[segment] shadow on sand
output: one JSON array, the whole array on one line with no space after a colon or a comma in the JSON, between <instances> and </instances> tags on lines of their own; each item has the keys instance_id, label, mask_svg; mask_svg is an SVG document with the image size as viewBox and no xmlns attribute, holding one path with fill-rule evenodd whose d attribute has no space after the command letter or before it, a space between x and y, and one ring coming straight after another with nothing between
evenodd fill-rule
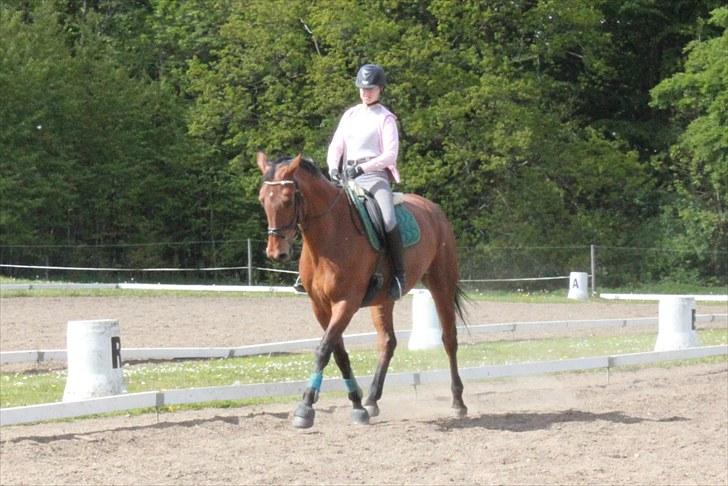
<instances>
[{"instance_id":1,"label":"shadow on sand","mask_svg":"<svg viewBox=\"0 0 728 486\"><path fill-rule=\"evenodd\" d=\"M44 444L67 440L81 439L89 441L92 436L109 432L139 431L149 429L167 429L177 427L187 428L200 426L208 424L221 423L238 426L245 420L260 416L268 416L278 421L290 421L290 412L264 412L254 412L240 416L223 416L217 415L211 418L183 420L175 420L172 414L167 416L171 419L149 424L92 430L75 433L39 435L20 436L5 440L0 439L0 443L18 443L24 441L29 441ZM332 406L327 408L324 407L317 409L317 414L332 414L337 407ZM166 415L159 415L158 418Z\"/></svg>"},{"instance_id":2,"label":"shadow on sand","mask_svg":"<svg viewBox=\"0 0 728 486\"><path fill-rule=\"evenodd\" d=\"M636 424L644 422L664 422L687 421L687 418L675 416L661 419L655 419L629 416L621 412L594 413L575 410L565 410L556 412L522 412L499 414L484 414L474 417L439 419L428 423L432 424L442 431L450 431L460 429L479 428L502 431L519 432L524 432L549 429L555 425L569 423L587 423L603 421L619 424Z\"/></svg>"}]
</instances>

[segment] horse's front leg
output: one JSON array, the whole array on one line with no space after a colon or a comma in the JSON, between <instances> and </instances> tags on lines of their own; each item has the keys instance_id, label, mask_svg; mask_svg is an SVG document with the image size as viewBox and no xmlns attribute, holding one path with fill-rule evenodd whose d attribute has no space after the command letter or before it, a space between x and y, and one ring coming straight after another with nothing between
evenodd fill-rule
<instances>
[{"instance_id":1,"label":"horse's front leg","mask_svg":"<svg viewBox=\"0 0 728 486\"><path fill-rule=\"evenodd\" d=\"M320 322L326 330L319 345L316 350L315 355L314 370L310 377L308 384L304 392L302 400L294 412L293 425L298 428L308 428L313 425L315 416L313 405L318 399L323 379L323 372L330 360L332 354L338 343L342 341L343 332L357 308L343 304L333 309L331 313L318 309L314 304L314 310ZM327 325L322 319L328 316L332 316L330 321Z\"/></svg>"},{"instance_id":2,"label":"horse's front leg","mask_svg":"<svg viewBox=\"0 0 728 486\"><path fill-rule=\"evenodd\" d=\"M314 370L309 379L308 386L304 391L302 400L299 404L294 412L293 423L294 427L301 428L309 428L314 425L315 411L312 405L318 400L323 378L323 371L330 359L333 348L333 344L326 333L316 350Z\"/></svg>"},{"instance_id":3,"label":"horse's front leg","mask_svg":"<svg viewBox=\"0 0 728 486\"><path fill-rule=\"evenodd\" d=\"M349 357L344 345L343 338L341 338L334 348L334 358L342 374L348 393L348 398L351 400L353 407L351 414L352 421L357 424L369 424L369 415L366 409L362 405L363 393L356 380L350 362Z\"/></svg>"}]
</instances>

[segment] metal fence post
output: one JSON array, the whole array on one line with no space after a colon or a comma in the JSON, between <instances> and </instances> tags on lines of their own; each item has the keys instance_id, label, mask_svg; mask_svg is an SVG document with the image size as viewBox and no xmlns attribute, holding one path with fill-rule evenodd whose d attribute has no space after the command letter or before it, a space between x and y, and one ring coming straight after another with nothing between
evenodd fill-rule
<instances>
[{"instance_id":1,"label":"metal fence post","mask_svg":"<svg viewBox=\"0 0 728 486\"><path fill-rule=\"evenodd\" d=\"M252 287L252 246L251 241L248 237L247 242L247 248L248 270L248 285Z\"/></svg>"},{"instance_id":2,"label":"metal fence post","mask_svg":"<svg viewBox=\"0 0 728 486\"><path fill-rule=\"evenodd\" d=\"M591 290L592 296L596 296L596 270L595 245L591 243L590 248L591 259L590 257L591 265L591 276L592 274L591 283Z\"/></svg>"}]
</instances>

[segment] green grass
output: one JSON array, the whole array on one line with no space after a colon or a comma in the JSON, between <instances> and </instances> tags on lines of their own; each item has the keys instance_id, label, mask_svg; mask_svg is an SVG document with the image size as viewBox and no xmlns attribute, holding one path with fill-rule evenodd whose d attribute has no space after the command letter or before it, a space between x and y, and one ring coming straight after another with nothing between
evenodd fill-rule
<instances>
[{"instance_id":1,"label":"green grass","mask_svg":"<svg viewBox=\"0 0 728 486\"><path fill-rule=\"evenodd\" d=\"M0 408L28 405L61 401L63 395L66 378L66 370L46 373L0 373Z\"/></svg>"},{"instance_id":2,"label":"green grass","mask_svg":"<svg viewBox=\"0 0 728 486\"><path fill-rule=\"evenodd\" d=\"M131 297L153 298L160 297L191 297L202 298L206 297L225 298L253 298L266 297L289 298L307 298L299 295L276 292L247 292L227 291L223 292L205 291L171 290L155 290L151 291L143 290L115 289L34 289L32 290L4 290L0 293L0 297L5 298L33 297L37 298L46 297L70 297L112 297L116 298Z\"/></svg>"},{"instance_id":3,"label":"green grass","mask_svg":"<svg viewBox=\"0 0 728 486\"><path fill-rule=\"evenodd\" d=\"M137 392L181 388L229 385L233 384L304 380L308 377L313 365L312 353L294 354L199 361L184 361L149 364L126 365L124 369L125 380L129 392ZM650 351L656 339L654 333L623 336L571 337L531 340L501 341L461 345L459 353L460 367L467 367L562 359ZM66 371L36 373L0 373L0 407L8 407L60 401L65 387ZM396 352L390 366L390 372L422 371L447 368L447 359L443 349L409 352L404 344ZM356 375L372 375L376 367L377 353L370 349L355 349L350 352L350 358ZM704 346L728 343L728 328L700 330L699 335ZM338 371L332 361L327 370L327 376L338 377Z\"/></svg>"},{"instance_id":4,"label":"green grass","mask_svg":"<svg viewBox=\"0 0 728 486\"><path fill-rule=\"evenodd\" d=\"M694 284L685 284L670 282L660 282L658 283L642 284L637 286L609 288L602 288L598 290L601 293L638 293L661 294L688 294L711 295L724 295L728 293L728 287L724 286L709 286Z\"/></svg>"},{"instance_id":5,"label":"green grass","mask_svg":"<svg viewBox=\"0 0 728 486\"><path fill-rule=\"evenodd\" d=\"M2 290L0 296L7 298L12 297L151 297L159 296L170 297L228 297L232 298L270 296L282 298L308 298L305 296L280 293L236 292L179 291L169 290L156 290L152 291L119 289L34 289L32 290ZM467 298L476 301L531 303L580 303L567 297L567 288L553 290L533 290L529 291L505 290L486 290L467 292ZM728 292L728 288L719 286L701 286L693 284L688 284L664 283L646 284L639 287L619 288L599 288L598 293L647 293L724 295ZM16 279L0 275L0 284L31 284L64 283L64 282L27 279Z\"/></svg>"},{"instance_id":6,"label":"green grass","mask_svg":"<svg viewBox=\"0 0 728 486\"><path fill-rule=\"evenodd\" d=\"M499 302L530 303L578 303L579 301L567 298L568 291L565 289L562 290L542 291L499 291L495 290L471 292L467 292L467 299L474 301Z\"/></svg>"},{"instance_id":7,"label":"green grass","mask_svg":"<svg viewBox=\"0 0 728 486\"><path fill-rule=\"evenodd\" d=\"M32 297L51 297L55 298L62 297L143 297L150 298L161 297L215 297L219 298L224 297L234 298L249 297L258 297L262 296L284 298L305 298L305 296L276 292L234 292L228 291L224 292L206 291L172 290L140 290L109 288L102 288L98 289L88 288L71 289L57 288L47 289L36 288L32 289L21 289L17 290L3 289L0 293L0 297L5 298ZM37 285L48 284L62 284L66 282L23 279L16 279L0 276L0 284L33 284Z\"/></svg>"}]
</instances>

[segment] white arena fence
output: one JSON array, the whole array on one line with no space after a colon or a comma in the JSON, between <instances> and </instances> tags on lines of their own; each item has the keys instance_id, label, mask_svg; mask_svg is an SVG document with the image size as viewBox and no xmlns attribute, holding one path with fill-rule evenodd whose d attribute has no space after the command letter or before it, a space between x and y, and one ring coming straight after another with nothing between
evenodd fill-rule
<instances>
[{"instance_id":1,"label":"white arena fence","mask_svg":"<svg viewBox=\"0 0 728 486\"><path fill-rule=\"evenodd\" d=\"M28 423L145 408L159 408L165 406L227 400L243 400L263 397L300 395L308 384L307 380L303 381L182 389L125 394L72 402L52 403L0 409L0 426ZM588 370L611 369L616 367L642 365L664 361L694 359L715 356L728 356L728 345L718 345L692 348L676 351L639 353L504 365L464 368L460 369L461 377L466 381ZM449 370L432 370L434 371L397 373L387 375L388 386L415 386L450 382ZM346 391L343 379L326 379L323 383L323 389ZM373 376L356 377L361 385L367 387L371 384Z\"/></svg>"},{"instance_id":2,"label":"white arena fence","mask_svg":"<svg viewBox=\"0 0 728 486\"><path fill-rule=\"evenodd\" d=\"M148 242L144 243L64 244L53 243L28 245L0 244L1 269L7 269L8 275L38 279L85 273L81 280L88 281L87 275L101 272L100 279L111 283L125 274L126 281L145 281L157 279L178 283L185 282L207 283L211 281L235 284L247 280L248 285L259 283L274 285L286 281L297 273L294 265L270 265L264 258L265 239L242 238L226 240ZM613 287L640 280L659 259L661 268L689 268L697 262L725 260L728 252L716 249L696 252L695 248L631 247L605 246L594 243L588 245L546 246L463 246L459 248L462 284L469 289L515 289L514 282L526 289L558 289L558 280L567 280L569 271L588 272L590 281L590 295L597 294L597 281L604 276ZM167 261L183 262L179 268L140 268L143 264L160 261L160 254L176 255ZM710 269L710 276L724 275L725 264ZM670 273L653 275L657 280L668 278ZM262 281L257 278L265 273ZM701 268L701 274L709 269Z\"/></svg>"},{"instance_id":3,"label":"white arena fence","mask_svg":"<svg viewBox=\"0 0 728 486\"><path fill-rule=\"evenodd\" d=\"M155 291L178 291L211 292L239 292L262 293L296 293L292 286L257 286L235 285L207 285L173 284L127 283L115 283L111 284L95 283L23 283L21 284L0 284L0 291L39 290L94 290L109 289Z\"/></svg>"},{"instance_id":4,"label":"white arena fence","mask_svg":"<svg viewBox=\"0 0 728 486\"><path fill-rule=\"evenodd\" d=\"M177 274L244 271L248 277L248 285L211 285L215 287L228 287L230 291L266 292L265 288L271 288L275 291L292 292L292 288L280 287L267 287L263 285L253 285L253 272L263 272L285 274L297 276L299 272L295 270L253 266L252 261L249 257L247 266L208 267L196 267L192 268L170 267L139 268L117 267L94 267L16 264L0 263L0 269L44 271L48 278L48 272L81 272L91 274L97 273L132 274L152 275L157 274ZM40 283L14 284L0 285L0 290L67 289L121 289L164 290L163 284L109 283ZM466 285L481 284L528 282L544 282L562 280L569 280L570 274L544 277L490 278L461 278L459 282ZM173 290L197 290L210 284L200 285L165 285ZM594 294L594 269L592 264L592 294ZM250 240L248 240L248 252L250 252ZM243 287L247 290L236 290ZM133 277L129 278L134 281Z\"/></svg>"},{"instance_id":5,"label":"white arena fence","mask_svg":"<svg viewBox=\"0 0 728 486\"><path fill-rule=\"evenodd\" d=\"M109 289L151 291L183 291L206 292L236 292L259 293L286 293L293 294L297 293L292 286L231 285L158 284L146 283L114 283L110 284L96 283L50 283L42 282L36 283L0 284L0 293L4 291L43 290L92 290ZM602 299L609 300L655 301L665 297L693 297L696 301L713 302L728 302L728 295L688 294L655 294L633 293L601 293L597 296ZM569 276L560 277L505 279L481 280L491 282L520 281L532 281L562 279L569 279ZM461 280L461 282L473 282L470 280ZM410 293L416 292L420 289L413 289Z\"/></svg>"},{"instance_id":6,"label":"white arena fence","mask_svg":"<svg viewBox=\"0 0 728 486\"><path fill-rule=\"evenodd\" d=\"M54 403L0 409L0 426L52 420L142 408L158 408L170 405L229 400L241 400L275 396L290 396L302 393L309 381L238 385L132 393L78 401ZM714 356L728 356L728 345L691 348L677 351L653 352L468 368L460 369L463 380L478 380L584 370L609 369L616 367L646 364L663 361L692 359ZM121 350L124 361L163 360L193 358L226 358L313 349L319 342L319 338L230 348L223 347L207 348L129 348ZM629 319L615 319L503 323L461 327L461 331L475 333L547 331L583 328L615 328L657 326L658 318L633 318ZM418 385L450 382L450 374L446 369L422 372L395 373L388 376L388 385ZM0 364L29 362L66 361L66 350L42 350L38 351L17 351L0 353ZM111 284L111 288L194 290L211 290L209 286L179 286L140 284ZM235 291L292 292L291 287L219 286L218 291ZM375 333L345 335L346 344L370 344L376 340ZM696 322L717 322L726 320L728 314L696 315ZM344 382L340 379L326 379L325 386L345 392ZM399 340L410 337L411 330L396 332ZM369 386L373 376L358 378L362 385ZM94 288L104 284L74 284ZM10 286L2 285L0 290ZM37 284L20 284L30 286Z\"/></svg>"}]
</instances>

